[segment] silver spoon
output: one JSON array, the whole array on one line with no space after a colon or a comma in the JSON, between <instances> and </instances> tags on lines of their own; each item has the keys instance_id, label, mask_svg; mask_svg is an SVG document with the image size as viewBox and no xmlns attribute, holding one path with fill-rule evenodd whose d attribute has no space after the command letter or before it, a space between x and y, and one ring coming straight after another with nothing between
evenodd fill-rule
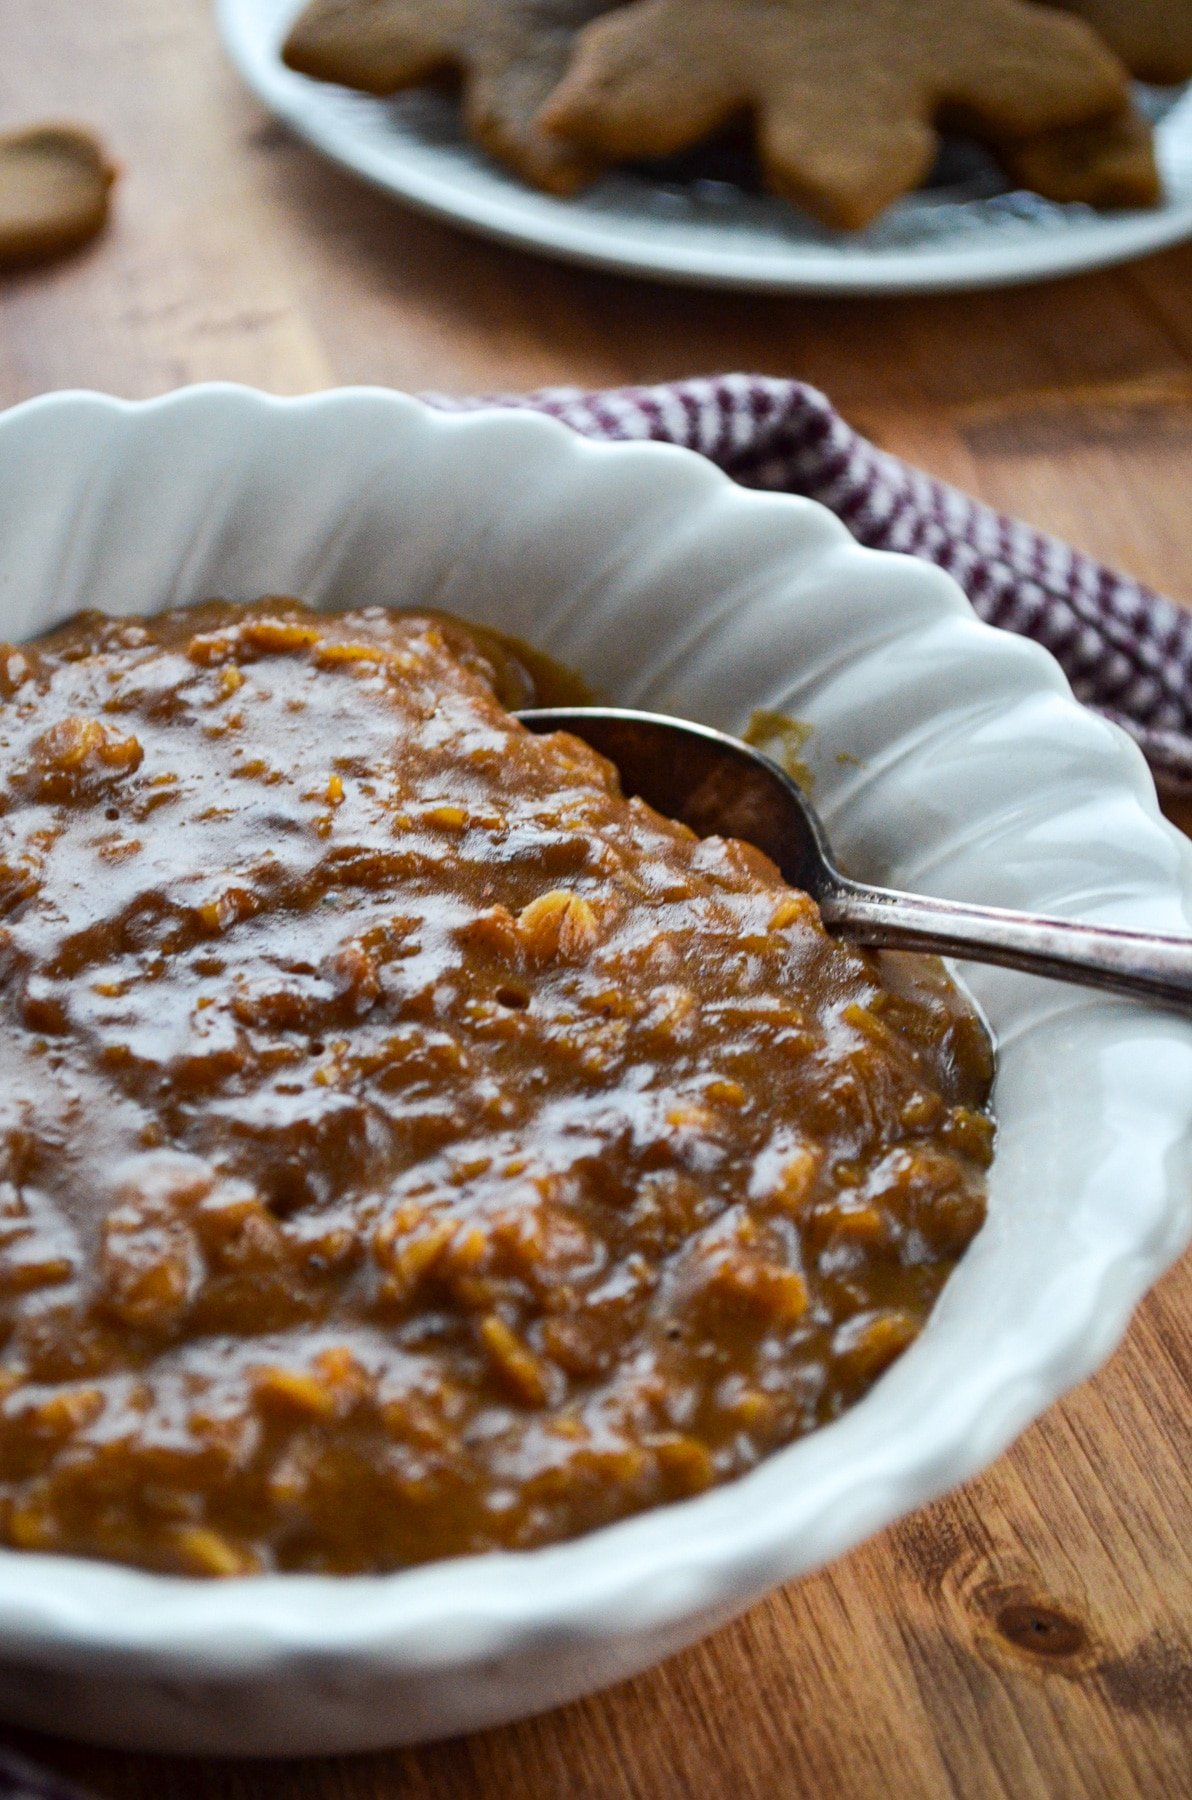
<instances>
[{"instance_id":1,"label":"silver spoon","mask_svg":"<svg viewBox=\"0 0 1192 1800\"><path fill-rule=\"evenodd\" d=\"M821 821L799 786L773 761L731 736L685 721L633 710L588 707L527 710L516 715L534 733L567 731L584 740L618 768L626 795L639 796L661 813L688 824L698 835L738 837L767 853L789 883L814 897L828 929L860 945L955 956L1192 1010L1192 939L1101 927L888 890L848 879L835 866Z\"/></svg>"}]
</instances>

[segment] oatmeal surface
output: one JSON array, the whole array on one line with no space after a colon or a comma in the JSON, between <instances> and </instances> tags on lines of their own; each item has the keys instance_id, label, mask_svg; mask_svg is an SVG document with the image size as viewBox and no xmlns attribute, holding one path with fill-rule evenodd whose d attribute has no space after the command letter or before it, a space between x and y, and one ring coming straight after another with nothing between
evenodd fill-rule
<instances>
[{"instance_id":1,"label":"oatmeal surface","mask_svg":"<svg viewBox=\"0 0 1192 1800\"><path fill-rule=\"evenodd\" d=\"M757 851L693 835L620 794L613 769L572 737L532 737L505 710L538 697L539 668L448 621L371 609L329 617L275 599L119 622L88 614L38 644L0 647L0 1534L10 1544L200 1574L384 1570L448 1554L550 1543L730 1478L853 1403L913 1338L983 1218L991 1054L979 1022L936 967L842 947Z\"/></svg>"}]
</instances>

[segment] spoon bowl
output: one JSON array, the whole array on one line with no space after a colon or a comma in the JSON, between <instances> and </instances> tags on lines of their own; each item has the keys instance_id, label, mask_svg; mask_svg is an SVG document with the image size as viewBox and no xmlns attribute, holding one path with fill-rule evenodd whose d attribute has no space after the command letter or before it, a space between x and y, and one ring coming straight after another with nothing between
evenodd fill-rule
<instances>
[{"instance_id":1,"label":"spoon bowl","mask_svg":"<svg viewBox=\"0 0 1192 1800\"><path fill-rule=\"evenodd\" d=\"M1192 1013L1192 938L1140 933L900 892L852 881L835 864L826 832L809 798L791 776L768 757L728 734L664 715L617 707L527 709L516 716L534 733L568 732L582 739L616 766L624 791L704 836L740 837L768 855L787 882L813 896L829 931L860 945L961 957L1163 1004Z\"/></svg>"}]
</instances>

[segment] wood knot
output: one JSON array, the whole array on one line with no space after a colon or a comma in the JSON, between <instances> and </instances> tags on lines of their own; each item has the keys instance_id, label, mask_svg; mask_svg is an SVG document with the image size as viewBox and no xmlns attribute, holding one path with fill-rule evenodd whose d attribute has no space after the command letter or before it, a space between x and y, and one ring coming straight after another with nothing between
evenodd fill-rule
<instances>
[{"instance_id":1,"label":"wood knot","mask_svg":"<svg viewBox=\"0 0 1192 1800\"><path fill-rule=\"evenodd\" d=\"M998 1634L1013 1647L1030 1655L1050 1660L1066 1660L1080 1655L1088 1646L1088 1634L1082 1622L1048 1602L1031 1599L1015 1598L1006 1600L994 1614L993 1623Z\"/></svg>"},{"instance_id":2,"label":"wood knot","mask_svg":"<svg viewBox=\"0 0 1192 1800\"><path fill-rule=\"evenodd\" d=\"M1048 1596L1027 1580L978 1581L970 1590L969 1603L979 1622L978 1641L988 1659L1004 1666L1007 1652L1030 1662L1037 1670L1073 1676L1083 1674L1094 1666L1098 1650L1093 1633L1076 1607Z\"/></svg>"}]
</instances>

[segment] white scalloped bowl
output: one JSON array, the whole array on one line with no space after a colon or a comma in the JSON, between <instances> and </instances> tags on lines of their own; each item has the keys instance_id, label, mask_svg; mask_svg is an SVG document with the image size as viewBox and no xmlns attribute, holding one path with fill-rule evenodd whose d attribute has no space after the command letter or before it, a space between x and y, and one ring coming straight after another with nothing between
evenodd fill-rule
<instances>
[{"instance_id":1,"label":"white scalloped bowl","mask_svg":"<svg viewBox=\"0 0 1192 1800\"><path fill-rule=\"evenodd\" d=\"M811 721L816 793L841 856L857 871L939 893L1179 932L1192 921L1192 852L1160 818L1146 767L1124 736L1081 709L1046 652L981 626L948 578L916 561L864 551L816 504L743 491L691 454L658 446L596 446L539 417L511 414L444 415L387 392L355 391L292 401L216 386L136 406L90 395L53 395L0 416L0 636L29 637L85 605L138 613L200 598L291 591L320 604L433 604L514 631L577 667L608 695L737 729L761 706ZM72 1560L0 1551L0 1712L13 1719L118 1744L196 1752L298 1754L390 1745L474 1729L552 1706L642 1669L984 1467L1043 1409L1109 1355L1139 1299L1190 1238L1192 1027L1156 1011L996 972L964 969L999 1038L999 1140L989 1218L918 1343L848 1416L724 1488L550 1550L462 1559L381 1578L266 1577L207 1584Z\"/></svg>"}]
</instances>

